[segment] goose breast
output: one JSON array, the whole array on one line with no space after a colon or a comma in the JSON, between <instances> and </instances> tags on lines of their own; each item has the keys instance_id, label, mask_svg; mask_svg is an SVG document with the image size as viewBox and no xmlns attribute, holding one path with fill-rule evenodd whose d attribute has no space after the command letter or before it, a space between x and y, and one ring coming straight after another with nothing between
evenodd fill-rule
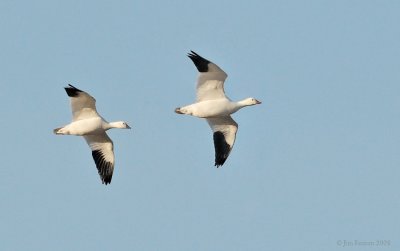
<instances>
[{"instance_id":1,"label":"goose breast","mask_svg":"<svg viewBox=\"0 0 400 251\"><path fill-rule=\"evenodd\" d=\"M71 123L64 128L67 132L69 134L81 136L90 134L94 134L98 132L104 131L101 117L93 117L95 118L91 118L75 121Z\"/></svg>"}]
</instances>

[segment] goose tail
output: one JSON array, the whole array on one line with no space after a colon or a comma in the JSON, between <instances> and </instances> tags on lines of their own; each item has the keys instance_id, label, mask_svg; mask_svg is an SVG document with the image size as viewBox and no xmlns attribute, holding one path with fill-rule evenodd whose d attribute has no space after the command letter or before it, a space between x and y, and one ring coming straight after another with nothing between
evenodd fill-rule
<instances>
[{"instance_id":1,"label":"goose tail","mask_svg":"<svg viewBox=\"0 0 400 251\"><path fill-rule=\"evenodd\" d=\"M61 129L62 129L62 127L60 127L53 130L54 135L55 134L58 135L63 134L58 131Z\"/></svg>"}]
</instances>

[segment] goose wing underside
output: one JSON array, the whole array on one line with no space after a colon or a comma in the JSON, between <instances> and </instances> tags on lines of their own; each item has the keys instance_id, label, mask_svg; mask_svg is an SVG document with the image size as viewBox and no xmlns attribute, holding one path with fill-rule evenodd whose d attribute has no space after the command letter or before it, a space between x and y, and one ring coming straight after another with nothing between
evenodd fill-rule
<instances>
[{"instance_id":1,"label":"goose wing underside","mask_svg":"<svg viewBox=\"0 0 400 251\"><path fill-rule=\"evenodd\" d=\"M224 86L225 79L227 78L227 74L220 68L215 64L204 58L192 51L187 56L192 60L199 72L199 75L197 80L196 89L197 102L216 99L223 98L225 97Z\"/></svg>"},{"instance_id":2,"label":"goose wing underside","mask_svg":"<svg viewBox=\"0 0 400 251\"><path fill-rule=\"evenodd\" d=\"M99 174L103 184L107 185L107 184L111 183L114 168L114 164L115 160L114 161L113 143L106 133L104 133L93 135L85 135L84 137L92 151L92 156L96 165Z\"/></svg>"},{"instance_id":3,"label":"goose wing underside","mask_svg":"<svg viewBox=\"0 0 400 251\"><path fill-rule=\"evenodd\" d=\"M70 98L71 107L73 116L73 121L99 116L96 110L96 105L95 107L96 100L91 96L87 93L71 85L67 86L69 87L65 87L67 94Z\"/></svg>"},{"instance_id":4,"label":"goose wing underside","mask_svg":"<svg viewBox=\"0 0 400 251\"><path fill-rule=\"evenodd\" d=\"M213 132L213 136L215 152L215 166L219 167L223 165L228 157L233 147L235 141L236 135L238 128L238 124L229 116L223 116L225 117L211 118L207 118L207 121Z\"/></svg>"}]
</instances>

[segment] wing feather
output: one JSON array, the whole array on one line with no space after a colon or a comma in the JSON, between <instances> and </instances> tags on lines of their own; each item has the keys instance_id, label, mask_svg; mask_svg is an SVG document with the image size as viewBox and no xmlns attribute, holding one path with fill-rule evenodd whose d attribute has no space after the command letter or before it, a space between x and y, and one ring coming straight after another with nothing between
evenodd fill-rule
<instances>
[{"instance_id":1,"label":"wing feather","mask_svg":"<svg viewBox=\"0 0 400 251\"><path fill-rule=\"evenodd\" d=\"M193 51L187 55L193 62L200 73L197 80L196 89L197 102L208 100L212 100L226 97L224 90L224 82L227 77L227 75L220 67L208 60L202 57Z\"/></svg>"},{"instance_id":2,"label":"wing feather","mask_svg":"<svg viewBox=\"0 0 400 251\"><path fill-rule=\"evenodd\" d=\"M94 117L99 116L97 112L95 104L96 100L91 96L87 93L69 84L69 86L64 88L66 89L67 94L70 98L71 107L73 116L73 121L75 121Z\"/></svg>"},{"instance_id":3,"label":"wing feather","mask_svg":"<svg viewBox=\"0 0 400 251\"><path fill-rule=\"evenodd\" d=\"M97 168L99 174L103 184L107 185L107 184L111 183L112 175L113 175L114 165L115 159L114 161L113 143L106 133L91 135L85 135L84 137L90 147L92 151L92 155Z\"/></svg>"},{"instance_id":4,"label":"wing feather","mask_svg":"<svg viewBox=\"0 0 400 251\"><path fill-rule=\"evenodd\" d=\"M235 141L236 135L238 128L238 124L229 116L223 116L225 117L206 118L207 121L213 132L213 136L215 152L215 166L219 167L223 165L228 157L233 147Z\"/></svg>"}]
</instances>

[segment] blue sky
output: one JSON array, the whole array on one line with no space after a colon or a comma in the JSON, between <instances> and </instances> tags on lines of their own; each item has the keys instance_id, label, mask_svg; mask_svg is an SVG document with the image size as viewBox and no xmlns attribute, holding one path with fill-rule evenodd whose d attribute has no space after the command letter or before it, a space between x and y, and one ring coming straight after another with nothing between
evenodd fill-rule
<instances>
[{"instance_id":1,"label":"blue sky","mask_svg":"<svg viewBox=\"0 0 400 251\"><path fill-rule=\"evenodd\" d=\"M344 242L390 240L390 246L346 247L353 250L399 250L400 108L400 31L399 1L250 1L246 2L216 1L4 1L0 3L0 84L2 155L0 194L0 244L3 250L341 250ZM213 168L214 154L211 131L204 120L175 114L173 108L193 102L197 70L185 54L191 49L222 67L229 75L225 87L228 96L234 100L253 96L262 101L262 105L246 108L233 115L239 126L236 144L223 168ZM96 97L98 111L109 121L126 120L134 130L113 130L108 133L115 143L116 166L111 186L102 186L88 147L82 138L70 136L60 137L52 134L52 129L68 123L71 118L68 97L63 89L69 82Z\"/></svg>"}]
</instances>

